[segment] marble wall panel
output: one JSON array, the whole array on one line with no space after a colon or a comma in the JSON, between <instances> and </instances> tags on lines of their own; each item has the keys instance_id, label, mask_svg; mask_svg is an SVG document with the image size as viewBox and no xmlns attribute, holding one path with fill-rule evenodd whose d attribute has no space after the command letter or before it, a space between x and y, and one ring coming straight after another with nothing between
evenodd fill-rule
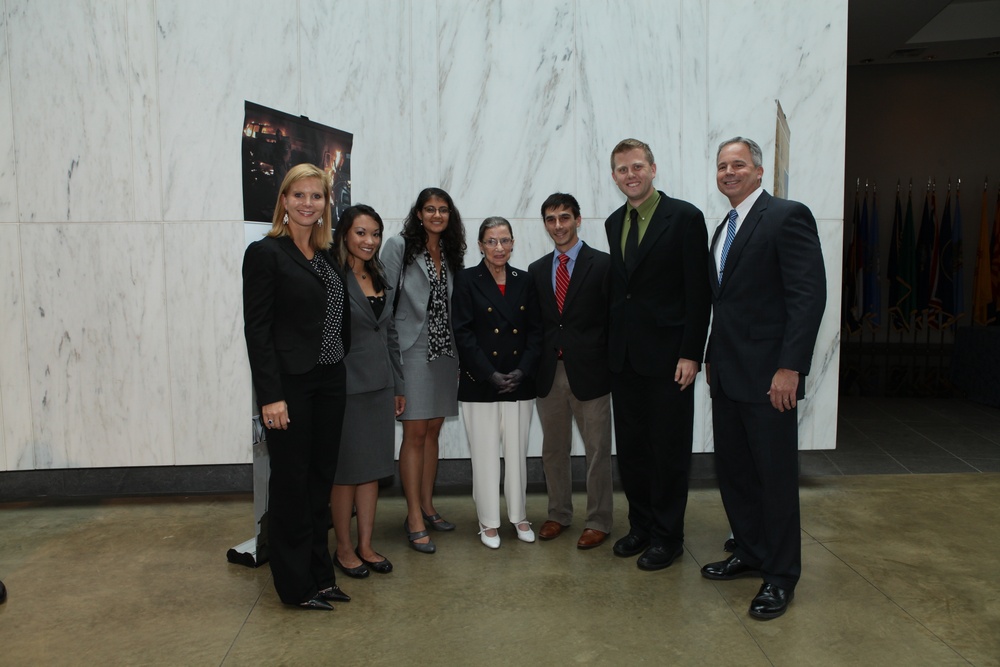
<instances>
[{"instance_id":1,"label":"marble wall panel","mask_svg":"<svg viewBox=\"0 0 1000 667\"><path fill-rule=\"evenodd\" d=\"M846 38L847 0L837 0L827 3L776 3L764 1L722 0L709 3L708 32L708 100L711 116L708 137L713 162L718 142L739 134L755 139L762 147L765 160L764 184L772 189L776 109L775 100L779 100L788 119L791 137L789 197L808 204L817 218L842 218L846 111ZM716 192L707 205L706 216L719 221L729 206Z\"/></svg>"},{"instance_id":2,"label":"marble wall panel","mask_svg":"<svg viewBox=\"0 0 1000 667\"><path fill-rule=\"evenodd\" d=\"M567 0L540 3L533 0L491 0L479 3L444 0L438 3L439 38L438 46L439 124L437 129L441 159L436 176L467 218L480 220L492 214L512 218L534 217L534 211L549 193L574 186L574 155L576 150L574 77L578 52L575 46L573 3Z\"/></svg>"},{"instance_id":3,"label":"marble wall panel","mask_svg":"<svg viewBox=\"0 0 1000 667\"><path fill-rule=\"evenodd\" d=\"M133 217L129 89L127 68L126 1L85 0L69 3L37 2L10 0L6 3L9 64L20 221L125 221Z\"/></svg>"},{"instance_id":4,"label":"marble wall panel","mask_svg":"<svg viewBox=\"0 0 1000 667\"><path fill-rule=\"evenodd\" d=\"M414 123L411 62L411 3L404 0L378 0L367 2L311 0L300 4L304 53L330 53L323 63L321 85L303 85L301 111L312 119L355 134L351 165L352 202L370 204L384 216L404 216L418 190L413 180L422 167L427 168L423 152L418 159L413 151L415 134L426 134L426 129ZM430 36L423 36L424 48L435 44ZM424 11L429 14L433 5L428 3Z\"/></svg>"},{"instance_id":5,"label":"marble wall panel","mask_svg":"<svg viewBox=\"0 0 1000 667\"><path fill-rule=\"evenodd\" d=\"M22 266L36 468L106 467L174 464L174 438L169 379L162 224L42 224L21 225Z\"/></svg>"},{"instance_id":6,"label":"marble wall panel","mask_svg":"<svg viewBox=\"0 0 1000 667\"><path fill-rule=\"evenodd\" d=\"M244 463L252 461L251 404L251 384L243 333L241 271L244 242L244 225L240 222L225 223L180 223L164 225L164 244L171 422L173 426L174 463L178 465Z\"/></svg>"},{"instance_id":7,"label":"marble wall panel","mask_svg":"<svg viewBox=\"0 0 1000 667\"><path fill-rule=\"evenodd\" d=\"M299 114L303 87L323 86L323 71L315 64L322 61L305 42L296 13L297 3L250 0L238 3L179 0L171 3L157 2L157 46L160 142L162 149L162 189L164 219L172 221L239 220L243 218L240 138L244 117L244 99L291 114Z\"/></svg>"},{"instance_id":8,"label":"marble wall panel","mask_svg":"<svg viewBox=\"0 0 1000 667\"><path fill-rule=\"evenodd\" d=\"M0 98L0 222L15 222L17 218L16 208L17 190L14 156L14 142L13 111L11 95ZM7 14L3 5L0 5L0 90L11 91L10 68L7 33Z\"/></svg>"},{"instance_id":9,"label":"marble wall panel","mask_svg":"<svg viewBox=\"0 0 1000 667\"><path fill-rule=\"evenodd\" d=\"M128 2L126 7L127 59L127 78L129 89L131 140L132 185L134 194L134 221L158 221L163 219L162 192L162 156L160 148L160 124L161 102L158 86L156 3L150 0Z\"/></svg>"},{"instance_id":10,"label":"marble wall panel","mask_svg":"<svg viewBox=\"0 0 1000 667\"><path fill-rule=\"evenodd\" d=\"M30 385L27 358L27 347L18 225L0 224L0 470L29 470L35 468L32 446Z\"/></svg>"},{"instance_id":11,"label":"marble wall panel","mask_svg":"<svg viewBox=\"0 0 1000 667\"><path fill-rule=\"evenodd\" d=\"M658 166L655 187L683 199L690 198L679 186L682 170L690 167L681 163L682 145L679 139L684 129L685 99L684 64L689 56L682 52L682 0L622 2L604 0L578 4L577 33L574 40L579 50L577 93L577 136L572 148L578 171L576 195L585 215L606 216L625 202L611 177L610 152L619 141L630 136L650 143Z\"/></svg>"}]
</instances>

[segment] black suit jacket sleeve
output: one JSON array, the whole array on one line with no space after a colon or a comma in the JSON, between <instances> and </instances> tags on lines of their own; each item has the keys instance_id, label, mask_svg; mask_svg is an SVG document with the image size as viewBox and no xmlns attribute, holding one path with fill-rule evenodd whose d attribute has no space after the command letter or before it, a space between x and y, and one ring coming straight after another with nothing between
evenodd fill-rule
<instances>
[{"instance_id":1,"label":"black suit jacket sleeve","mask_svg":"<svg viewBox=\"0 0 1000 667\"><path fill-rule=\"evenodd\" d=\"M825 307L827 292L823 259L815 219L807 207L797 202L791 202L789 213L778 240L779 260L786 306L786 323L777 367L795 370L804 375L809 374L814 347Z\"/></svg>"}]
</instances>

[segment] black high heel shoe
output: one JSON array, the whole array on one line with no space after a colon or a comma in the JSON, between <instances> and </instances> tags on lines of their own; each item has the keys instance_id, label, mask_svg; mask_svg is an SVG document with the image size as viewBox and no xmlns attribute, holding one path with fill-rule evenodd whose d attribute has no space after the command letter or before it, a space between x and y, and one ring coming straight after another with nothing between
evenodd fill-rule
<instances>
[{"instance_id":1,"label":"black high heel shoe","mask_svg":"<svg viewBox=\"0 0 1000 667\"><path fill-rule=\"evenodd\" d=\"M316 595L318 596L298 604L298 607L307 610L314 610L333 611L334 607L320 597L320 593Z\"/></svg>"},{"instance_id":2,"label":"black high heel shoe","mask_svg":"<svg viewBox=\"0 0 1000 667\"><path fill-rule=\"evenodd\" d=\"M436 552L436 547L433 542L429 540L428 543L419 543L415 541L424 537L430 537L427 529L415 532L410 532L408 526L408 518L404 518L403 528L407 535L411 547L418 552L432 554Z\"/></svg>"},{"instance_id":3,"label":"black high heel shoe","mask_svg":"<svg viewBox=\"0 0 1000 667\"><path fill-rule=\"evenodd\" d=\"M442 518L439 512L432 515L428 515L422 512L421 513L424 519L430 526L433 529L441 532L452 531L456 529L456 525Z\"/></svg>"},{"instance_id":4,"label":"black high heel shoe","mask_svg":"<svg viewBox=\"0 0 1000 667\"><path fill-rule=\"evenodd\" d=\"M351 601L351 597L342 591L336 584L332 586L322 590L317 593L317 596L323 600L338 602L347 602Z\"/></svg>"}]
</instances>

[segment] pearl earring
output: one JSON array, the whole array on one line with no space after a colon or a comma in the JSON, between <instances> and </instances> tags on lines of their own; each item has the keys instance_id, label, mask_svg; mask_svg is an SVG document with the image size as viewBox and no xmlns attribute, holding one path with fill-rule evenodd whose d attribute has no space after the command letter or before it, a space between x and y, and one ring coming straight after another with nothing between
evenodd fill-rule
<instances>
[{"instance_id":1,"label":"pearl earring","mask_svg":"<svg viewBox=\"0 0 1000 667\"><path fill-rule=\"evenodd\" d=\"M285 225L287 225L289 220L287 212L286 212L283 217L282 223Z\"/></svg>"}]
</instances>

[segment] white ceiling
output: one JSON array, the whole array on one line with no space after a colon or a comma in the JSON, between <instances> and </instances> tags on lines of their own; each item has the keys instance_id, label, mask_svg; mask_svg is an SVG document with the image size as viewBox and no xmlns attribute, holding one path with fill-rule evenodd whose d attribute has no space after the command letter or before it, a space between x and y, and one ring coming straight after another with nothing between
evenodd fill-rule
<instances>
[{"instance_id":1,"label":"white ceiling","mask_svg":"<svg viewBox=\"0 0 1000 667\"><path fill-rule=\"evenodd\" d=\"M848 64L916 62L1000 57L1000 0L849 0Z\"/></svg>"}]
</instances>

